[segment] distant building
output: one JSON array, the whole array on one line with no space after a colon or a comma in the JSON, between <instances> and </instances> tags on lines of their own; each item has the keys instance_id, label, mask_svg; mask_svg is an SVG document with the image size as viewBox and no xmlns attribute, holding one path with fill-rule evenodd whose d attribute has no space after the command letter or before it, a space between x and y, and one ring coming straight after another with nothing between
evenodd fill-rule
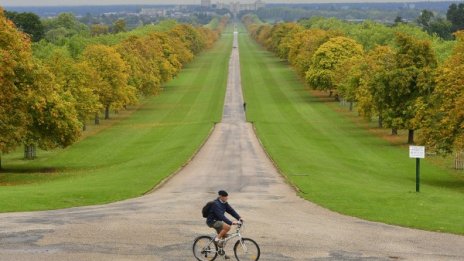
<instances>
[{"instance_id":1,"label":"distant building","mask_svg":"<svg viewBox=\"0 0 464 261\"><path fill-rule=\"evenodd\" d=\"M153 16L166 16L166 10L153 8L142 8L140 12L140 15Z\"/></svg>"},{"instance_id":2,"label":"distant building","mask_svg":"<svg viewBox=\"0 0 464 261\"><path fill-rule=\"evenodd\" d=\"M241 11L255 11L266 6L265 2L261 0L258 0L253 3L247 4L242 4L238 1L234 1L227 3L224 2L224 0L218 0L220 1L215 4L216 9L227 9L232 12L232 13L237 14Z\"/></svg>"}]
</instances>

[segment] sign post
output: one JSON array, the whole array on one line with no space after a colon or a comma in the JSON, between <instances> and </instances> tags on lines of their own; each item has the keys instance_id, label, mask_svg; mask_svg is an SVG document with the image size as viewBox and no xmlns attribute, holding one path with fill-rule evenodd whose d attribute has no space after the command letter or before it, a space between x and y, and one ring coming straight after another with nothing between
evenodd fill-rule
<instances>
[{"instance_id":1,"label":"sign post","mask_svg":"<svg viewBox=\"0 0 464 261\"><path fill-rule=\"evenodd\" d=\"M421 158L425 158L425 147L423 146L410 146L409 149L409 157L411 158L415 158L416 160L416 192L420 192L420 160Z\"/></svg>"}]
</instances>

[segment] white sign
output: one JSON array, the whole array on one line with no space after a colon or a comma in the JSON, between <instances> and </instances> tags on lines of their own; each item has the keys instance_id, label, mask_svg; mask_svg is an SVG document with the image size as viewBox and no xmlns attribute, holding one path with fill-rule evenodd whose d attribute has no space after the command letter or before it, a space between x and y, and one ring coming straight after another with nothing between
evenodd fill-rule
<instances>
[{"instance_id":1,"label":"white sign","mask_svg":"<svg viewBox=\"0 0 464 261\"><path fill-rule=\"evenodd\" d=\"M409 146L409 157L412 158L425 158L425 147L423 146Z\"/></svg>"}]
</instances>

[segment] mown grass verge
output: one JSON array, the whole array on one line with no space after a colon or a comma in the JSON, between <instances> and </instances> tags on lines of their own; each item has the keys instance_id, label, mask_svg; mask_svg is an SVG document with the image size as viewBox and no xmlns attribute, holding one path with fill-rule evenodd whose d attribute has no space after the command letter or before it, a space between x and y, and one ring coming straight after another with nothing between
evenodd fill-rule
<instances>
[{"instance_id":1,"label":"mown grass verge","mask_svg":"<svg viewBox=\"0 0 464 261\"><path fill-rule=\"evenodd\" d=\"M232 46L232 32L229 28L212 49L200 55L179 74L177 78L167 84L163 93L156 97L147 98L134 113L101 132L86 137L74 145L66 149L47 152L40 151L35 161L23 161L21 151L3 156L3 165L5 169L0 175L0 211L5 212L53 209L106 203L139 196L150 190L162 180L177 170L188 161L207 137L213 125L221 119L228 71L228 63Z\"/></svg>"},{"instance_id":2,"label":"mown grass verge","mask_svg":"<svg viewBox=\"0 0 464 261\"><path fill-rule=\"evenodd\" d=\"M324 100L311 94L288 65L260 47L242 29L239 40L242 80L247 108L247 120L254 123L258 135L266 150L288 180L298 188L302 197L334 211L369 220L428 230L464 234L462 222L464 218L464 179L458 177L446 169L435 166L426 159L422 161L421 168L422 180L420 193L415 193L415 160L409 159L407 148L394 145L372 133L336 111Z\"/></svg>"}]
</instances>

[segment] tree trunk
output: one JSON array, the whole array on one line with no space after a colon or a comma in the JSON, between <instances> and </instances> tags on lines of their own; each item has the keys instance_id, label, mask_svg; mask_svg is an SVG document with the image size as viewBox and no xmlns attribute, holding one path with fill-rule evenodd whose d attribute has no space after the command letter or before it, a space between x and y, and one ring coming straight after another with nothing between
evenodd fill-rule
<instances>
[{"instance_id":1,"label":"tree trunk","mask_svg":"<svg viewBox=\"0 0 464 261\"><path fill-rule=\"evenodd\" d=\"M353 103L351 100L349 106L349 111L352 112L353 110Z\"/></svg>"},{"instance_id":2,"label":"tree trunk","mask_svg":"<svg viewBox=\"0 0 464 261\"><path fill-rule=\"evenodd\" d=\"M109 119L110 118L109 113L110 109L110 105L107 105L105 108L105 119Z\"/></svg>"},{"instance_id":3,"label":"tree trunk","mask_svg":"<svg viewBox=\"0 0 464 261\"><path fill-rule=\"evenodd\" d=\"M383 128L383 116L380 114L378 118L378 126L379 128Z\"/></svg>"},{"instance_id":4,"label":"tree trunk","mask_svg":"<svg viewBox=\"0 0 464 261\"><path fill-rule=\"evenodd\" d=\"M24 159L31 160L35 159L36 157L36 149L35 145L25 145L24 148Z\"/></svg>"},{"instance_id":5,"label":"tree trunk","mask_svg":"<svg viewBox=\"0 0 464 261\"><path fill-rule=\"evenodd\" d=\"M2 156L0 152L0 172L2 171L2 157L1 156Z\"/></svg>"},{"instance_id":6,"label":"tree trunk","mask_svg":"<svg viewBox=\"0 0 464 261\"><path fill-rule=\"evenodd\" d=\"M414 130L409 129L408 132L408 144L413 145L414 143Z\"/></svg>"},{"instance_id":7,"label":"tree trunk","mask_svg":"<svg viewBox=\"0 0 464 261\"><path fill-rule=\"evenodd\" d=\"M390 134L394 136L398 135L398 130L396 128L392 128L392 133Z\"/></svg>"},{"instance_id":8,"label":"tree trunk","mask_svg":"<svg viewBox=\"0 0 464 261\"><path fill-rule=\"evenodd\" d=\"M85 122L83 124L83 131L86 131L87 130L87 126Z\"/></svg>"},{"instance_id":9,"label":"tree trunk","mask_svg":"<svg viewBox=\"0 0 464 261\"><path fill-rule=\"evenodd\" d=\"M100 120L99 115L100 114L96 113L95 118L95 125L99 125L100 124Z\"/></svg>"}]
</instances>

